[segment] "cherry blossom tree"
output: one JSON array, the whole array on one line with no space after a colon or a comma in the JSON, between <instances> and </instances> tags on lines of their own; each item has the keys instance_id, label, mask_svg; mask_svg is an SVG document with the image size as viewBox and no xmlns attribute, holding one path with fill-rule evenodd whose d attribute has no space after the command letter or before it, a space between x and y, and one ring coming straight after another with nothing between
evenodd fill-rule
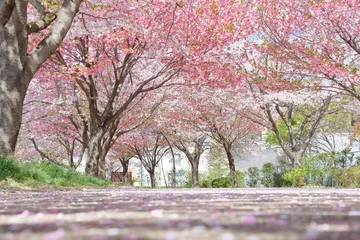
<instances>
[{"instance_id":1,"label":"cherry blossom tree","mask_svg":"<svg viewBox=\"0 0 360 240\"><path fill-rule=\"evenodd\" d=\"M164 136L170 150L174 148L184 153L191 167L192 183L192 187L196 188L200 187L199 176L199 169L200 157L207 149L205 142L207 135L200 131L191 124L189 124L189 119L193 114L197 114L193 109L189 108L189 100L193 98L196 93L192 87L181 85L175 85L168 89L167 89L164 102L161 105L156 113L153 117L154 123L153 127ZM173 168L172 175L175 175L175 158L173 152ZM171 180L175 180L173 176Z\"/></svg>"},{"instance_id":2,"label":"cherry blossom tree","mask_svg":"<svg viewBox=\"0 0 360 240\"><path fill-rule=\"evenodd\" d=\"M234 143L245 140L248 137L259 132L259 125L241 116L239 112L246 107L246 94L239 88L223 88L215 89L203 87L200 89L186 89L190 92L188 96L183 96L177 104L178 108L186 109L179 118L186 124L192 127L194 132L200 132L221 145L226 153L228 159L228 163L233 185L238 187L235 165L235 160L233 154L233 147ZM193 154L196 156L204 150L202 145L204 139L200 133L199 137L194 137L193 140L197 143ZM180 149L185 147L180 144Z\"/></svg>"},{"instance_id":3,"label":"cherry blossom tree","mask_svg":"<svg viewBox=\"0 0 360 240\"><path fill-rule=\"evenodd\" d=\"M120 178L121 182L126 183L128 179L128 175L130 160L135 157L135 155L131 150L130 146L127 145L125 141L129 139L123 139L124 137L123 135L121 141L122 142L118 141L111 149L111 151L109 155L110 161L111 164L116 165L116 163L120 163L120 167L114 170L111 168L112 170L110 174L112 174L112 172L118 172L121 168Z\"/></svg>"},{"instance_id":4,"label":"cherry blossom tree","mask_svg":"<svg viewBox=\"0 0 360 240\"><path fill-rule=\"evenodd\" d=\"M26 98L23 110L23 116L22 129L20 134L19 145L16 151L16 156L22 159L30 157L23 154L19 155L23 148L29 149L34 148L38 153L42 159L46 159L57 164L62 163L65 158L68 163L68 167L77 168L83 159L85 150L82 139L86 137L84 129L81 131L75 123L79 122L71 101L67 101L74 96L70 91L65 94L58 83L52 82L45 85L40 83L38 79L34 79L32 84L29 87L29 92Z\"/></svg>"},{"instance_id":5,"label":"cherry blossom tree","mask_svg":"<svg viewBox=\"0 0 360 240\"><path fill-rule=\"evenodd\" d=\"M270 36L262 34L261 27L261 23L259 29L260 33L244 42L238 44L229 50L229 60L236 68L244 83L248 85L248 91L253 95L248 97L248 110L239 112L243 116L265 127L273 132L277 142L288 157L292 166L294 167L302 165L300 161L309 146L312 138L319 128L321 121L326 115L330 114L329 109L330 104L337 92L328 91L324 91L319 86L315 75L310 74L292 63L291 59L296 57L292 54L280 57L275 49L277 49L278 42ZM260 23L264 13L260 10ZM285 62L284 57L288 57ZM258 110L253 111L254 108Z\"/></svg>"},{"instance_id":6,"label":"cherry blossom tree","mask_svg":"<svg viewBox=\"0 0 360 240\"><path fill-rule=\"evenodd\" d=\"M137 142L132 145L131 149L133 153L141 162L147 172L149 173L151 182L151 187L154 188L156 187L155 173L155 169L158 164L164 155L168 152L169 148L163 138L163 135L160 133L145 131L143 130L140 134L141 138L137 138Z\"/></svg>"},{"instance_id":7,"label":"cherry blossom tree","mask_svg":"<svg viewBox=\"0 0 360 240\"><path fill-rule=\"evenodd\" d=\"M199 166L201 154L206 150L204 143L206 139L206 135L204 135L197 138L192 139L192 141L186 141L182 139L178 139L176 143L175 144L177 149L184 153L191 166L192 179L192 188L198 188L200 187L199 176Z\"/></svg>"},{"instance_id":8,"label":"cherry blossom tree","mask_svg":"<svg viewBox=\"0 0 360 240\"><path fill-rule=\"evenodd\" d=\"M338 1L298 1L295 3L291 1L261 1L257 1L258 7L258 24L256 28L258 32L264 40L261 47L261 51L269 53L277 62L291 66L291 73L295 75L305 83L315 88L319 88L350 95L360 100L359 89L359 68L360 64L359 31L360 14L358 10L360 3L352 0Z\"/></svg>"},{"instance_id":9,"label":"cherry blossom tree","mask_svg":"<svg viewBox=\"0 0 360 240\"><path fill-rule=\"evenodd\" d=\"M131 129L118 128L127 109L148 96L148 92L161 88L177 77L180 72L184 72L183 79L189 79L194 75L190 72L205 60L202 55L214 56L224 52L224 48L234 37L240 35L234 32L239 26L240 21L235 21L236 13L244 12L244 8L240 5L231 1L212 1L211 6L205 1L188 1L184 2L162 1L145 1L137 2L124 0L120 2L109 1L98 4L92 1L87 1L79 14L78 20L68 38L61 47L46 64L38 78L44 82L54 78L60 92L69 92L72 88L72 99L67 97L68 101L63 101L65 97L57 99L67 106L71 102L74 108L73 112L77 114L77 121L72 120L73 113L68 114L68 118L81 137L78 138L87 152L88 161L86 171L94 176L104 177L105 157L118 137ZM206 61L220 62L215 57ZM153 109L157 106L157 102L152 101ZM234 4L238 6L237 11L232 10Z\"/></svg>"},{"instance_id":10,"label":"cherry blossom tree","mask_svg":"<svg viewBox=\"0 0 360 240\"><path fill-rule=\"evenodd\" d=\"M244 141L248 137L254 134L259 133L259 127L257 124L242 116L234 109L219 105L213 105L211 111L212 112L202 112L200 119L205 125L212 139L218 143L222 145L227 157L231 176L232 178L232 184L236 187L238 186L238 182L236 176L235 161L233 153L234 150L233 147L236 142Z\"/></svg>"},{"instance_id":11,"label":"cherry blossom tree","mask_svg":"<svg viewBox=\"0 0 360 240\"><path fill-rule=\"evenodd\" d=\"M58 47L62 42L71 26L82 0L68 0L52 2L53 1L45 1L31 0L27 1L19 0L9 0L0 2L0 44L1 48L0 57L0 142L0 154L5 155L12 154L15 150L17 139L21 124L23 102L30 82L38 70L42 65ZM39 37L35 37L39 32L43 33Z\"/></svg>"}]
</instances>

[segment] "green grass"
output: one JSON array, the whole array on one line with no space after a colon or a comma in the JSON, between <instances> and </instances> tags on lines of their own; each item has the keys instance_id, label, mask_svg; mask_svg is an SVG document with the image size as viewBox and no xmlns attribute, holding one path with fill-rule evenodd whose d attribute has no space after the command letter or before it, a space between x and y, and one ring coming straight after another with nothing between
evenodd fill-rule
<instances>
[{"instance_id":1,"label":"green grass","mask_svg":"<svg viewBox=\"0 0 360 240\"><path fill-rule=\"evenodd\" d=\"M102 186L109 186L113 184L109 181L76 172L74 169L68 169L49 163L22 163L11 158L0 157L0 187L40 187L52 186L61 187L80 187L89 186L93 187Z\"/></svg>"}]
</instances>

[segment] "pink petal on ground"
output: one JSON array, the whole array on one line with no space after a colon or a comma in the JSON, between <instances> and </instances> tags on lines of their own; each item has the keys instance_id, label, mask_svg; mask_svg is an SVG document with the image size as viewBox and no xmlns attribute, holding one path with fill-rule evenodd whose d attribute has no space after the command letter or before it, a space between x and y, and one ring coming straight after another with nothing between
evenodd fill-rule
<instances>
[{"instance_id":1,"label":"pink petal on ground","mask_svg":"<svg viewBox=\"0 0 360 240\"><path fill-rule=\"evenodd\" d=\"M153 210L151 211L151 215L158 218L163 217L163 210L159 209L161 210Z\"/></svg>"},{"instance_id":2,"label":"pink petal on ground","mask_svg":"<svg viewBox=\"0 0 360 240\"><path fill-rule=\"evenodd\" d=\"M244 225L252 225L256 224L256 217L253 215L244 215L246 216L242 216L240 219L240 223Z\"/></svg>"},{"instance_id":3,"label":"pink petal on ground","mask_svg":"<svg viewBox=\"0 0 360 240\"><path fill-rule=\"evenodd\" d=\"M31 213L27 210L26 210L21 213L16 216L18 217L25 217L30 215Z\"/></svg>"},{"instance_id":4,"label":"pink petal on ground","mask_svg":"<svg viewBox=\"0 0 360 240\"><path fill-rule=\"evenodd\" d=\"M64 229L60 228L62 229L58 229L54 232L48 233L44 235L44 240L55 240L62 239L64 237L65 233Z\"/></svg>"}]
</instances>

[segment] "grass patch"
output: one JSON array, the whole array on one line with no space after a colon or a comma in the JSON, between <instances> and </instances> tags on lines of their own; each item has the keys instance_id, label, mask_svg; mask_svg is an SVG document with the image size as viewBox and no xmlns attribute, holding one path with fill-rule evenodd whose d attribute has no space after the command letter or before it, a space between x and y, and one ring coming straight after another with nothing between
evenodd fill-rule
<instances>
[{"instance_id":1,"label":"grass patch","mask_svg":"<svg viewBox=\"0 0 360 240\"><path fill-rule=\"evenodd\" d=\"M67 169L54 164L46 163L22 163L17 161L13 158L0 157L0 187L35 187L33 188L50 186L63 187L77 187L90 186L94 187L101 186L109 186L113 184L110 181L101 179L80 173L73 169Z\"/></svg>"}]
</instances>

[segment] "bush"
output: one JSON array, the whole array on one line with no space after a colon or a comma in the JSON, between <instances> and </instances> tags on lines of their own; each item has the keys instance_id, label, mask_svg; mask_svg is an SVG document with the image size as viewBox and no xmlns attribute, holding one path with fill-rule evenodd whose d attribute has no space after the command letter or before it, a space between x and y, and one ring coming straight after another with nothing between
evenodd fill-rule
<instances>
[{"instance_id":1,"label":"bush","mask_svg":"<svg viewBox=\"0 0 360 240\"><path fill-rule=\"evenodd\" d=\"M302 159L303 167L308 169L309 170L308 175L306 179L307 184L311 185L320 186L329 186L329 181L331 178L332 173L332 169L334 166L336 160L335 158L335 154L333 153L321 153L316 155Z\"/></svg>"},{"instance_id":2,"label":"bush","mask_svg":"<svg viewBox=\"0 0 360 240\"><path fill-rule=\"evenodd\" d=\"M0 157L0 180L6 180L7 178L14 177L21 175L21 169L18 162L12 158Z\"/></svg>"},{"instance_id":3,"label":"bush","mask_svg":"<svg viewBox=\"0 0 360 240\"><path fill-rule=\"evenodd\" d=\"M258 185L258 184L260 177L260 170L256 167L251 167L249 168L248 169L248 178L247 185L250 187L257 187Z\"/></svg>"},{"instance_id":4,"label":"bush","mask_svg":"<svg viewBox=\"0 0 360 240\"><path fill-rule=\"evenodd\" d=\"M204 188L209 188L211 187L211 183L213 181L207 178L206 179L200 180L200 186ZM190 187L192 183L190 181Z\"/></svg>"},{"instance_id":5,"label":"bush","mask_svg":"<svg viewBox=\"0 0 360 240\"><path fill-rule=\"evenodd\" d=\"M342 187L360 187L360 166L352 166L352 167L345 169L334 168L333 171L333 181L335 186Z\"/></svg>"},{"instance_id":6,"label":"bush","mask_svg":"<svg viewBox=\"0 0 360 240\"><path fill-rule=\"evenodd\" d=\"M305 185L305 180L306 176L308 173L308 169L306 168L294 168L289 171L283 174L282 177L283 180L288 182L291 183L291 186L296 187L301 187Z\"/></svg>"},{"instance_id":7,"label":"bush","mask_svg":"<svg viewBox=\"0 0 360 240\"><path fill-rule=\"evenodd\" d=\"M245 187L245 174L244 172L236 171L236 174L238 183L238 187L243 188ZM232 182L232 178L230 172L225 176L230 179L230 182Z\"/></svg>"},{"instance_id":8,"label":"bush","mask_svg":"<svg viewBox=\"0 0 360 240\"><path fill-rule=\"evenodd\" d=\"M219 177L221 178L217 178L213 180L211 184L212 184L212 187L217 188L228 188L233 186L232 183L231 178L225 177Z\"/></svg>"},{"instance_id":9,"label":"bush","mask_svg":"<svg viewBox=\"0 0 360 240\"><path fill-rule=\"evenodd\" d=\"M275 185L275 168L273 164L271 163L265 163L262 169L261 184L266 187L274 187Z\"/></svg>"}]
</instances>

